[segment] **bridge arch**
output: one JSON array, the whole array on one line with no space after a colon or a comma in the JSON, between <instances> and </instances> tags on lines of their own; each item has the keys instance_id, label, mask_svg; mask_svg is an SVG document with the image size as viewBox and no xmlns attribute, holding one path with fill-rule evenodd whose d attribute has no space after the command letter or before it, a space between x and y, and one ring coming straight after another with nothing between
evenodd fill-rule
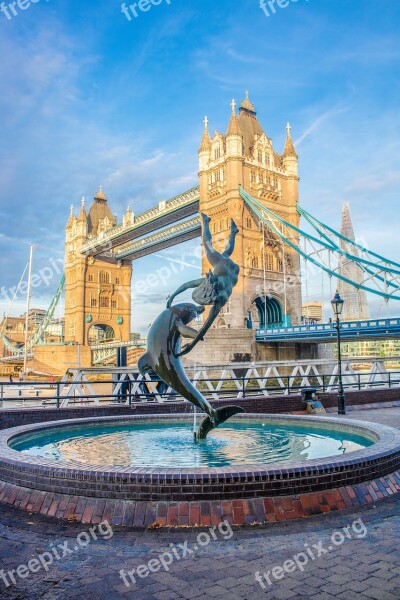
<instances>
[{"instance_id":1,"label":"bridge arch","mask_svg":"<svg viewBox=\"0 0 400 600\"><path fill-rule=\"evenodd\" d=\"M279 327L283 325L283 313L282 306L279 300L273 297L267 296L257 296L253 302L258 314L258 328Z\"/></svg>"},{"instance_id":2,"label":"bridge arch","mask_svg":"<svg viewBox=\"0 0 400 600\"><path fill-rule=\"evenodd\" d=\"M103 342L111 341L115 339L115 334L114 330L110 325L100 324L93 324L88 331L88 345L96 345Z\"/></svg>"}]
</instances>

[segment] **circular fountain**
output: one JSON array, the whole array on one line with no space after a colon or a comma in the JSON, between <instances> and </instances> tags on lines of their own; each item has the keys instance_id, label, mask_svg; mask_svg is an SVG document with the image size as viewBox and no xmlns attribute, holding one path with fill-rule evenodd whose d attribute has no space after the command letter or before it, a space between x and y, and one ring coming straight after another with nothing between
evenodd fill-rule
<instances>
[{"instance_id":1,"label":"circular fountain","mask_svg":"<svg viewBox=\"0 0 400 600\"><path fill-rule=\"evenodd\" d=\"M100 501L107 500L153 506L153 521L157 521L156 504L218 504L222 516L224 503L247 502L247 506L255 508L258 501L281 502L319 494L321 498L325 494L376 480L396 471L400 466L400 431L381 425L323 417L259 415L243 414L235 417L212 433L200 445L193 442L191 420L187 415L115 417L70 420L24 426L0 432L0 478L5 486L19 491L26 490L35 498L39 493L44 498L50 494L67 508L74 498ZM33 501L26 508L33 510ZM262 520L259 513L253 520Z\"/></svg>"}]
</instances>

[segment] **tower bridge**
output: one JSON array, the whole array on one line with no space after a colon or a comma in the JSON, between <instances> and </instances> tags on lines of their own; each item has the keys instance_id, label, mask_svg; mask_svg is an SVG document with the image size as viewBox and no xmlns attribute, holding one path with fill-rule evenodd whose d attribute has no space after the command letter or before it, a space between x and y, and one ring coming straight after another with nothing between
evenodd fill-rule
<instances>
[{"instance_id":1,"label":"tower bridge","mask_svg":"<svg viewBox=\"0 0 400 600\"><path fill-rule=\"evenodd\" d=\"M295 360L318 356L317 343L334 341L335 331L328 323L315 326L301 325L301 296L300 259L317 267L343 285L351 285L360 299L367 291L378 295L386 301L400 298L400 265L362 247L347 237L353 230L348 226L338 233L306 211L299 202L298 158L291 136L290 124L286 128L286 141L281 155L259 121L255 108L247 93L238 110L233 100L226 133L215 132L211 136L207 116L199 149L199 186L194 187L137 215L129 207L119 224L111 212L106 196L101 187L87 213L84 200L77 217L72 210L66 228L65 260L65 357L69 360L71 346L79 345L82 366L88 366L106 356L110 358L113 348L125 346L140 349L130 338L132 261L188 240L201 237L199 212L210 215L215 247L225 247L232 218L240 229L232 259L240 266L239 279L230 301L208 334L205 342L198 345L190 357L198 364L215 364L247 360ZM368 339L399 335L400 321L395 320L348 323L343 336ZM48 348L41 345L35 347L43 362L61 360ZM211 269L204 256L201 263L203 276ZM300 218L312 229L312 234L300 228Z\"/></svg>"}]
</instances>

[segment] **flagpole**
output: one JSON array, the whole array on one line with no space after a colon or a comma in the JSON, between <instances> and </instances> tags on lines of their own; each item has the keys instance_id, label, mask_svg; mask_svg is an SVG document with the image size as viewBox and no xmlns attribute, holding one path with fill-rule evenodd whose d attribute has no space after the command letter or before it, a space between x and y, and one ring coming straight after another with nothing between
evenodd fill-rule
<instances>
[{"instance_id":1,"label":"flagpole","mask_svg":"<svg viewBox=\"0 0 400 600\"><path fill-rule=\"evenodd\" d=\"M29 313L30 307L31 285L32 266L33 250L33 246L31 243L30 248L29 268L28 277L27 299L26 308L25 331L24 363L23 368L24 377L25 375L26 377L27 367L28 342Z\"/></svg>"}]
</instances>

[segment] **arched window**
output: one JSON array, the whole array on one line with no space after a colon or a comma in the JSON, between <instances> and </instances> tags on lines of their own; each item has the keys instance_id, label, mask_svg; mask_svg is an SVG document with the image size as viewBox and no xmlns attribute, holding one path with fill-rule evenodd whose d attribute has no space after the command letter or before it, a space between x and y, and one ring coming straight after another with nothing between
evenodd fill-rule
<instances>
[{"instance_id":1,"label":"arched window","mask_svg":"<svg viewBox=\"0 0 400 600\"><path fill-rule=\"evenodd\" d=\"M110 304L109 297L104 295L100 296L100 307L103 308L109 308Z\"/></svg>"},{"instance_id":2,"label":"arched window","mask_svg":"<svg viewBox=\"0 0 400 600\"><path fill-rule=\"evenodd\" d=\"M110 282L110 276L109 272L104 271L100 271L99 278L100 285L101 284L109 284Z\"/></svg>"},{"instance_id":3,"label":"arched window","mask_svg":"<svg viewBox=\"0 0 400 600\"><path fill-rule=\"evenodd\" d=\"M266 270L271 271L275 270L274 269L274 257L272 253L268 252L265 257L266 266Z\"/></svg>"}]
</instances>

